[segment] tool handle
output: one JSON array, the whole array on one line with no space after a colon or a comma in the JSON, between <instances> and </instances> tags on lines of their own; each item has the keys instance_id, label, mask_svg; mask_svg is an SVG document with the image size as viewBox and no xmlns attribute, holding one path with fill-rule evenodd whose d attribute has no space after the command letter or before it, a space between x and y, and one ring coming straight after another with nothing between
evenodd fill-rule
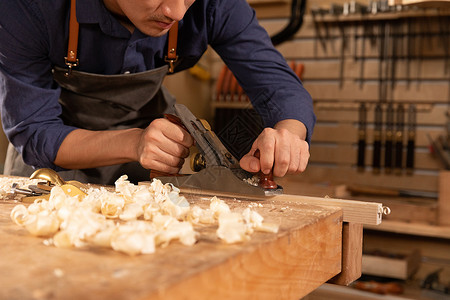
<instances>
[{"instance_id":1,"label":"tool handle","mask_svg":"<svg viewBox=\"0 0 450 300\"><path fill-rule=\"evenodd\" d=\"M275 189L279 186L278 185L273 179L273 170L271 170L268 174L264 174L261 170L259 173L259 177L260 177L258 185L262 188L267 189ZM260 157L260 153L259 149L257 149L254 154L255 157L259 159Z\"/></svg>"},{"instance_id":2,"label":"tool handle","mask_svg":"<svg viewBox=\"0 0 450 300\"><path fill-rule=\"evenodd\" d=\"M359 112L359 121L358 140L357 167L360 172L364 171L365 165L365 159L366 137L366 128L367 114L367 110L364 102L363 101L360 105Z\"/></svg>"},{"instance_id":3,"label":"tool handle","mask_svg":"<svg viewBox=\"0 0 450 300\"><path fill-rule=\"evenodd\" d=\"M393 162L392 158L393 154L393 143L392 138L387 138L385 142L385 169L388 174L391 170L393 166Z\"/></svg>"},{"instance_id":4,"label":"tool handle","mask_svg":"<svg viewBox=\"0 0 450 300\"><path fill-rule=\"evenodd\" d=\"M414 158L415 142L414 138L409 138L407 144L406 162L406 166L407 170L410 170L414 169Z\"/></svg>"},{"instance_id":5,"label":"tool handle","mask_svg":"<svg viewBox=\"0 0 450 300\"><path fill-rule=\"evenodd\" d=\"M185 130L189 132L185 125L184 125L182 121L178 116L171 114L164 114L164 117L171 122L181 127Z\"/></svg>"},{"instance_id":6,"label":"tool handle","mask_svg":"<svg viewBox=\"0 0 450 300\"><path fill-rule=\"evenodd\" d=\"M365 138L361 138L360 136L360 138L358 141L358 149L357 166L359 171L363 171L365 166L365 154L366 142Z\"/></svg>"},{"instance_id":7,"label":"tool handle","mask_svg":"<svg viewBox=\"0 0 450 300\"><path fill-rule=\"evenodd\" d=\"M395 146L395 167L397 170L401 170L403 165L403 143L401 140L397 140Z\"/></svg>"},{"instance_id":8,"label":"tool handle","mask_svg":"<svg viewBox=\"0 0 450 300\"><path fill-rule=\"evenodd\" d=\"M378 139L376 139L373 144L373 159L372 163L373 171L378 173L381 166L381 141Z\"/></svg>"}]
</instances>

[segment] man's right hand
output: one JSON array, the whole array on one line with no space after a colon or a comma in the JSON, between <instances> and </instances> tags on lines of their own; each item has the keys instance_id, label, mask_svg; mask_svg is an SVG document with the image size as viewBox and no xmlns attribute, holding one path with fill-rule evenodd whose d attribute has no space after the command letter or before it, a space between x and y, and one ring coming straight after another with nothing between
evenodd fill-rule
<instances>
[{"instance_id":1,"label":"man's right hand","mask_svg":"<svg viewBox=\"0 0 450 300\"><path fill-rule=\"evenodd\" d=\"M193 138L186 130L166 119L160 119L153 120L150 124L142 133L137 148L138 160L144 168L156 170L167 173L173 174L178 173L184 163L184 159L189 156L189 149L193 144Z\"/></svg>"}]
</instances>

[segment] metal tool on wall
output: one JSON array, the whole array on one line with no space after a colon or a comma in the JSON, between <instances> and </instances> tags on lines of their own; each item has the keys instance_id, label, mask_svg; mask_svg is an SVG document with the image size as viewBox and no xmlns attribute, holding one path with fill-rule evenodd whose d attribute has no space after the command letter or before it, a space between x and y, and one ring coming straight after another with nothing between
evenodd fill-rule
<instances>
[{"instance_id":1,"label":"metal tool on wall","mask_svg":"<svg viewBox=\"0 0 450 300\"><path fill-rule=\"evenodd\" d=\"M365 161L366 139L366 130L367 114L367 110L366 106L364 102L363 101L360 105L359 112L359 118L358 139L358 151L357 164L357 168L359 172L363 172L365 168Z\"/></svg>"},{"instance_id":2,"label":"metal tool on wall","mask_svg":"<svg viewBox=\"0 0 450 300\"><path fill-rule=\"evenodd\" d=\"M383 131L382 130L382 121L383 117L382 104L386 102L387 96L387 83L386 81L388 73L388 66L387 62L388 50L389 40L388 42L389 34L389 26L383 23L380 23L378 29L379 27L379 61L378 76L379 100L375 107L375 127L374 131L373 154L373 158L372 165L374 174L379 174L381 166L382 138Z\"/></svg>"},{"instance_id":3,"label":"metal tool on wall","mask_svg":"<svg viewBox=\"0 0 450 300\"><path fill-rule=\"evenodd\" d=\"M313 19L315 34L317 38L314 40L316 40L314 44L314 52L317 56L318 50L318 42L319 42L321 46L323 51L326 52L327 50L327 40L329 37L329 32L327 23L323 22L320 22L318 18L321 16L325 15L328 11L324 9L320 8L314 8L310 10ZM322 35L321 25L322 26L323 26L325 34L325 36Z\"/></svg>"},{"instance_id":4,"label":"metal tool on wall","mask_svg":"<svg viewBox=\"0 0 450 300\"><path fill-rule=\"evenodd\" d=\"M387 107L386 112L386 120L385 143L385 157L384 155L385 160L384 161L385 173L389 174L392 172L393 166L393 148L394 126L394 107L392 102L390 102Z\"/></svg>"},{"instance_id":5,"label":"metal tool on wall","mask_svg":"<svg viewBox=\"0 0 450 300\"><path fill-rule=\"evenodd\" d=\"M373 153L373 157L372 164L373 172L374 174L378 174L380 173L381 161L382 132L382 108L381 103L377 103L375 107L375 126L374 130Z\"/></svg>"},{"instance_id":6,"label":"metal tool on wall","mask_svg":"<svg viewBox=\"0 0 450 300\"><path fill-rule=\"evenodd\" d=\"M403 104L399 104L397 108L396 115L396 122L395 145L395 174L400 176L403 170L403 147L404 125L404 109Z\"/></svg>"},{"instance_id":7,"label":"metal tool on wall","mask_svg":"<svg viewBox=\"0 0 450 300\"><path fill-rule=\"evenodd\" d=\"M413 173L415 162L415 148L416 126L416 107L414 104L410 104L408 111L408 124L407 143L406 162L406 166L407 174L410 175Z\"/></svg>"}]
</instances>

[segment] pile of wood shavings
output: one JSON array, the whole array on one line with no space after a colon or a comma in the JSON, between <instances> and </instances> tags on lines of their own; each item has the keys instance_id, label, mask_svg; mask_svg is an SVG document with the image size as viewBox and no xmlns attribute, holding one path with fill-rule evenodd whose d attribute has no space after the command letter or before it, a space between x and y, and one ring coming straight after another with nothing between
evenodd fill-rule
<instances>
[{"instance_id":1,"label":"pile of wood shavings","mask_svg":"<svg viewBox=\"0 0 450 300\"><path fill-rule=\"evenodd\" d=\"M148 185L135 185L129 182L125 174L116 181L114 192L101 188L90 188L85 196L69 197L60 187L55 186L51 191L49 200L39 199L27 207L21 204L14 207L10 215L12 220L29 231L32 235L46 237L45 244L63 248L69 247L99 246L106 247L132 255L154 253L157 247L166 247L171 241L176 240L187 246L194 246L200 234L193 227L199 224L217 224L218 228L216 232L219 239L227 243L234 243L248 240L253 231L278 232L278 225L263 222L263 217L250 208L246 208L242 213L233 212L225 202L216 197L210 198L210 205L208 209L203 209L195 205L191 206L184 196L179 194L180 190L170 184L163 185L159 180L155 179Z\"/></svg>"}]
</instances>

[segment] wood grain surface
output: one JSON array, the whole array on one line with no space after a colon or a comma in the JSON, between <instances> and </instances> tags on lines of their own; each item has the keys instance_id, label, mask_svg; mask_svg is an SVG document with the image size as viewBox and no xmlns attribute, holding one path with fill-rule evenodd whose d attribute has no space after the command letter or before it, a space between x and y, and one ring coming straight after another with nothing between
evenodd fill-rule
<instances>
[{"instance_id":1,"label":"wood grain surface","mask_svg":"<svg viewBox=\"0 0 450 300\"><path fill-rule=\"evenodd\" d=\"M257 201L254 209L264 216L266 221L281 224L278 234L254 233L249 241L241 244L225 245L215 237L216 226L207 226L196 228L202 235L199 240L192 248L173 242L166 248L158 248L155 254L137 256L133 257L107 249L95 248L73 249L62 249L44 245L43 238L34 237L11 221L9 215L16 202L0 200L0 280L1 284L0 299L151 299L298 299L312 291L341 271L342 231L342 208L325 207L273 200ZM233 210L240 210L250 206L253 201L225 200ZM194 195L185 195L190 202L205 207L209 205L209 201Z\"/></svg>"}]
</instances>

